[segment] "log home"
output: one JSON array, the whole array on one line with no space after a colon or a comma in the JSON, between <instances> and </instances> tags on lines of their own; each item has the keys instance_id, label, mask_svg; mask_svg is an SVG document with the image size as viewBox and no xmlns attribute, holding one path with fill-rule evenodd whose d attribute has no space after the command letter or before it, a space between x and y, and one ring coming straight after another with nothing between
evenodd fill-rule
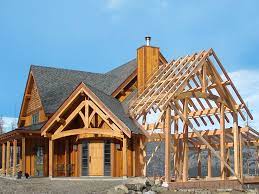
<instances>
[{"instance_id":1,"label":"log home","mask_svg":"<svg viewBox=\"0 0 259 194\"><path fill-rule=\"evenodd\" d=\"M2 149L1 168L2 175L15 176L18 170L35 177L43 176L56 177L107 176L117 177L146 176L147 167L156 153L161 142L165 142L165 172L164 181L171 184L181 182L188 183L193 178L188 175L188 160L190 150L197 152L198 172L196 179L200 181L221 180L236 180L240 183L258 181L258 177L245 177L243 171L243 146L250 146L258 148L258 141L259 133L248 126L240 126L238 120L247 120L245 114L252 119L254 119L217 56L212 49L184 56L168 62L158 48L149 45L150 37L146 37L147 44L137 49L137 58L106 73L94 73L31 65L19 116L18 128L0 136L0 141ZM207 153L207 176L201 176L201 161L200 154L204 149ZM215 177L212 173L212 155L220 160L220 177ZM147 142L160 142L149 158L146 153ZM230 161L230 149L234 150L233 162ZM218 129L211 128L218 125Z\"/></svg>"}]
</instances>

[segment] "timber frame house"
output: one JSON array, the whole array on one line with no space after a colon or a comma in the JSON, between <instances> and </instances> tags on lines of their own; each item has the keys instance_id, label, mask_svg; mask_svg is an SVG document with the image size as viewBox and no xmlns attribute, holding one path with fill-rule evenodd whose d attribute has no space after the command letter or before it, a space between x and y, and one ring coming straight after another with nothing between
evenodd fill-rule
<instances>
[{"instance_id":1,"label":"timber frame house","mask_svg":"<svg viewBox=\"0 0 259 194\"><path fill-rule=\"evenodd\" d=\"M240 126L240 120L253 119L250 112L214 51L211 49L184 56L168 62L158 48L147 44L137 49L137 58L104 74L52 68L32 65L29 73L22 104L17 129L1 135L0 140L2 153L1 158L1 173L7 176L16 176L17 172L27 173L32 176L67 177L96 176L128 177L133 176L146 176L147 168L162 142L165 143L164 181L169 184L182 182L186 183L194 181L188 172L189 151L197 152L198 176L194 179L200 181L235 180L240 183L259 182L259 176L246 176L243 170L243 147L255 147L259 156L258 147L259 132L248 126ZM200 154L203 150L207 153L207 175L202 177ZM212 169L212 155L220 160L220 177L214 177ZM146 148L149 142L158 142L151 156L147 157ZM233 149L233 162L229 159Z\"/></svg>"}]
</instances>

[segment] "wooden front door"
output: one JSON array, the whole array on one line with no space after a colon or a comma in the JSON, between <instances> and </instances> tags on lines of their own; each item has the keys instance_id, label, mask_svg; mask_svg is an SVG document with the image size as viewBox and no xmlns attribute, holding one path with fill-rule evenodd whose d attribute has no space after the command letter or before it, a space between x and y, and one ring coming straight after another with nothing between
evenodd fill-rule
<instances>
[{"instance_id":1,"label":"wooden front door","mask_svg":"<svg viewBox=\"0 0 259 194\"><path fill-rule=\"evenodd\" d=\"M94 141L89 143L89 176L103 176L104 174L104 142L102 141Z\"/></svg>"}]
</instances>

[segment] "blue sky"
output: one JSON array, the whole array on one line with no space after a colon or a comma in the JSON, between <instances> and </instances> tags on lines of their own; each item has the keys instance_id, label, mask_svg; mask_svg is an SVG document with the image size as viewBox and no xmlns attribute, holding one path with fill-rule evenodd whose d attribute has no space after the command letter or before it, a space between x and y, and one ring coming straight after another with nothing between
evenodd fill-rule
<instances>
[{"instance_id":1,"label":"blue sky","mask_svg":"<svg viewBox=\"0 0 259 194\"><path fill-rule=\"evenodd\" d=\"M222 0L214 1L202 0L184 1L162 0L101 0L97 1L76 0L72 1L62 0L46 0L42 1L30 0L0 0L0 63L1 67L0 74L1 91L0 96L0 115L10 117L17 117L18 115L30 64L39 64L51 66L97 72L104 72L136 57L136 49L144 43L144 37L148 35L152 36L151 44L160 47L163 54L169 59L211 47L215 50L226 68L231 74L245 100L251 101L254 113L259 115L259 104L257 100L259 96L259 80L257 76L259 72L259 16L258 12L259 0L240 1L234 0ZM254 77L249 76L252 72ZM254 93L252 89L258 90Z\"/></svg>"}]
</instances>

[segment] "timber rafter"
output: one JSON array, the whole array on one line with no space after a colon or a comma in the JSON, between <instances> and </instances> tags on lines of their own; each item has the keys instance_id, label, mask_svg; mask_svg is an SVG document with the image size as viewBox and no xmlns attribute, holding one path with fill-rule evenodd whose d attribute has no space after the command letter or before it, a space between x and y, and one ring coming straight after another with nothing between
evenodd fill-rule
<instances>
[{"instance_id":1,"label":"timber rafter","mask_svg":"<svg viewBox=\"0 0 259 194\"><path fill-rule=\"evenodd\" d=\"M70 96L56 112L48 121L43 127L41 133L43 136L51 138L53 140L69 136L80 136L90 134L100 135L104 135L112 137L123 138L123 134L126 134L129 138L131 135L130 131L126 125L119 120L97 97L93 92L82 83L75 90Z\"/></svg>"}]
</instances>

